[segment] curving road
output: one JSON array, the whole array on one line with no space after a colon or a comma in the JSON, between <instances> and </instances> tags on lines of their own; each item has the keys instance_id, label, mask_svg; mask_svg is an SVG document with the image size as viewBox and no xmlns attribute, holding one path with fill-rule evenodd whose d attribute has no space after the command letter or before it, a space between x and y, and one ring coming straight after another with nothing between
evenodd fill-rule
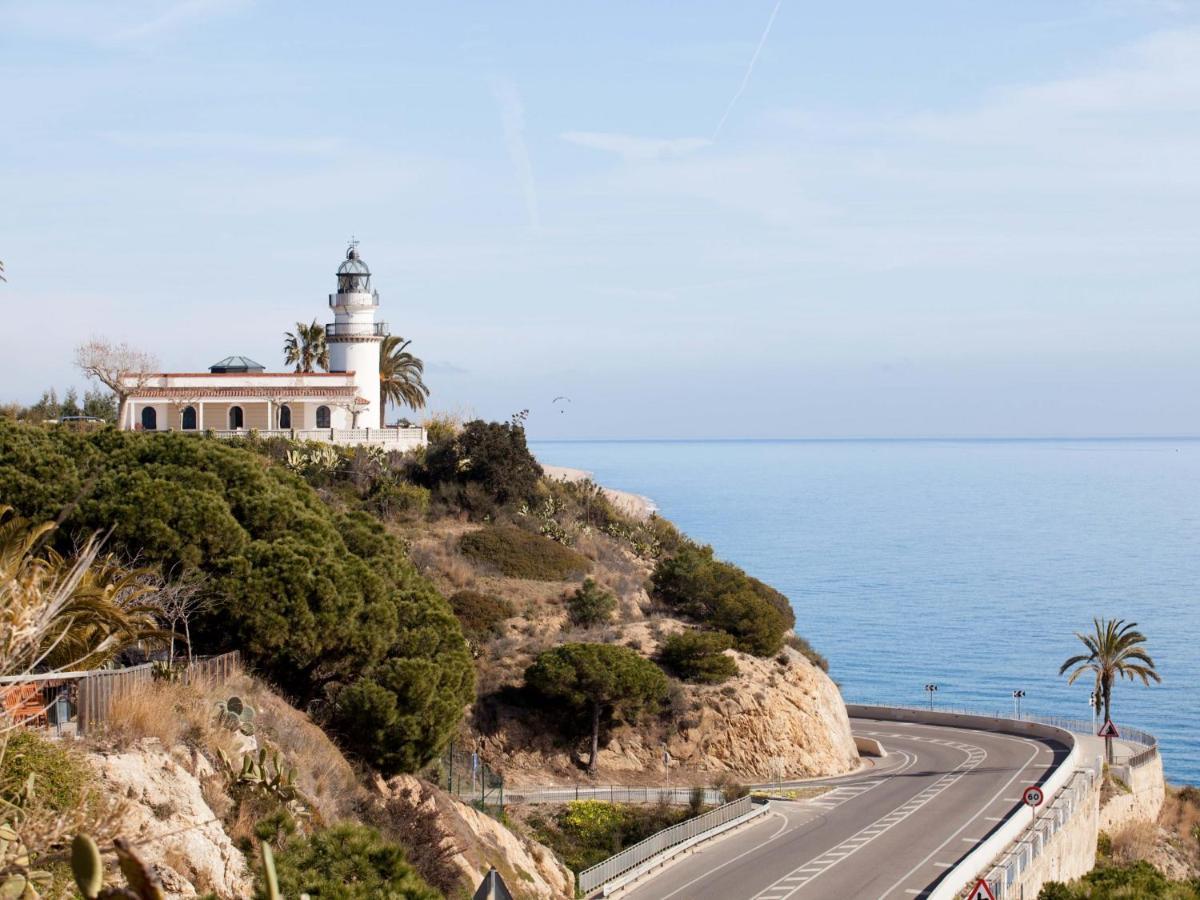
<instances>
[{"instance_id":1,"label":"curving road","mask_svg":"<svg viewBox=\"0 0 1200 900\"><path fill-rule=\"evenodd\" d=\"M684 856L631 888L624 896L644 900L896 900L926 896L947 870L1012 813L1028 815L1020 800L1023 787L1042 782L1070 750L1057 742L998 732L852 718L853 733L877 738L890 754L872 768L850 776L808 784L828 784L833 789L810 801L772 801L772 811L752 824Z\"/></svg>"}]
</instances>

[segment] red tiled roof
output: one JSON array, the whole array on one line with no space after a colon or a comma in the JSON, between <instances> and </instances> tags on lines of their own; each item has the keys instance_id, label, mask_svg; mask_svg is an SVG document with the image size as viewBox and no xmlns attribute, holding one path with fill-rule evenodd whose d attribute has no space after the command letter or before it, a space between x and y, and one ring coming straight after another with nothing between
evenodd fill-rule
<instances>
[{"instance_id":1,"label":"red tiled roof","mask_svg":"<svg viewBox=\"0 0 1200 900\"><path fill-rule=\"evenodd\" d=\"M283 386L274 388L248 386L210 387L206 386L161 388L153 387L142 388L130 395L132 399L155 398L189 400L208 397L260 397L266 399L341 397L354 397L356 392L356 386L351 385L311 386Z\"/></svg>"}]
</instances>

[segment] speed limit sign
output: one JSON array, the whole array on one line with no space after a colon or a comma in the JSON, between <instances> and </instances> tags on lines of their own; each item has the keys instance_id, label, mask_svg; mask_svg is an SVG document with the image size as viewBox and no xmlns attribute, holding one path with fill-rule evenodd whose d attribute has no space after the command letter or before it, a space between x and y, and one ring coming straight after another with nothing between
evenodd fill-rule
<instances>
[{"instance_id":1,"label":"speed limit sign","mask_svg":"<svg viewBox=\"0 0 1200 900\"><path fill-rule=\"evenodd\" d=\"M1030 786L1024 790L1022 798L1024 803L1033 808L1040 806L1044 800L1044 795L1042 789L1037 786Z\"/></svg>"}]
</instances>

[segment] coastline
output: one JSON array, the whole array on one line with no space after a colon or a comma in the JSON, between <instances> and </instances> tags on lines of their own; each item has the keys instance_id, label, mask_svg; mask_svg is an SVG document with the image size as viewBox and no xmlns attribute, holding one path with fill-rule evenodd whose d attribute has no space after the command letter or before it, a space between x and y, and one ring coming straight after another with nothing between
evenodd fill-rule
<instances>
[{"instance_id":1,"label":"coastline","mask_svg":"<svg viewBox=\"0 0 1200 900\"><path fill-rule=\"evenodd\" d=\"M601 485L601 489L607 499L625 513L644 521L657 512L658 508L650 498L629 492L611 488ZM542 467L547 477L568 482L582 481L594 477L592 472L576 468L552 465L542 463Z\"/></svg>"}]
</instances>

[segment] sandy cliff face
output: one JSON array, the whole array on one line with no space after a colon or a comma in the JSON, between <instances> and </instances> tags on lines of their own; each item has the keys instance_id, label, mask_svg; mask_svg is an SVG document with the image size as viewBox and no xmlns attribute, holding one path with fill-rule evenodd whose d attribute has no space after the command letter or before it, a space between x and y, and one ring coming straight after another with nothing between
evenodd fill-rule
<instances>
[{"instance_id":1,"label":"sandy cliff face","mask_svg":"<svg viewBox=\"0 0 1200 900\"><path fill-rule=\"evenodd\" d=\"M202 757L173 756L151 739L123 752L95 753L89 756L104 789L126 800L123 834L137 846L139 854L159 872L169 898L185 898L211 892L223 898L250 897L253 881L243 856L232 843L203 794L200 779L212 771Z\"/></svg>"},{"instance_id":2,"label":"sandy cliff face","mask_svg":"<svg viewBox=\"0 0 1200 900\"><path fill-rule=\"evenodd\" d=\"M398 776L380 787L384 796L400 796L409 804L434 813L455 852L451 860L462 873L466 882L474 889L493 865L499 871L509 889L518 900L550 900L574 896L574 877L546 847L532 840L518 836L494 819L460 802L425 782L410 776Z\"/></svg>"},{"instance_id":3,"label":"sandy cliff face","mask_svg":"<svg viewBox=\"0 0 1200 900\"><path fill-rule=\"evenodd\" d=\"M625 784L708 783L722 776L745 782L840 774L855 770L859 762L842 696L827 674L796 651L786 647L777 657L762 659L730 651L737 661L739 674L719 686L680 685L663 717L645 717L634 726L617 726L602 739L596 782ZM545 729L542 716L531 717L527 709L496 703L489 711L488 724L470 737L478 741L484 759L504 773L510 788L581 780L585 740L572 741ZM623 627L617 642L636 645L653 654L658 642L644 622ZM671 620L657 620L655 628L663 637L686 626ZM664 746L669 758L669 766L663 761Z\"/></svg>"}]
</instances>

